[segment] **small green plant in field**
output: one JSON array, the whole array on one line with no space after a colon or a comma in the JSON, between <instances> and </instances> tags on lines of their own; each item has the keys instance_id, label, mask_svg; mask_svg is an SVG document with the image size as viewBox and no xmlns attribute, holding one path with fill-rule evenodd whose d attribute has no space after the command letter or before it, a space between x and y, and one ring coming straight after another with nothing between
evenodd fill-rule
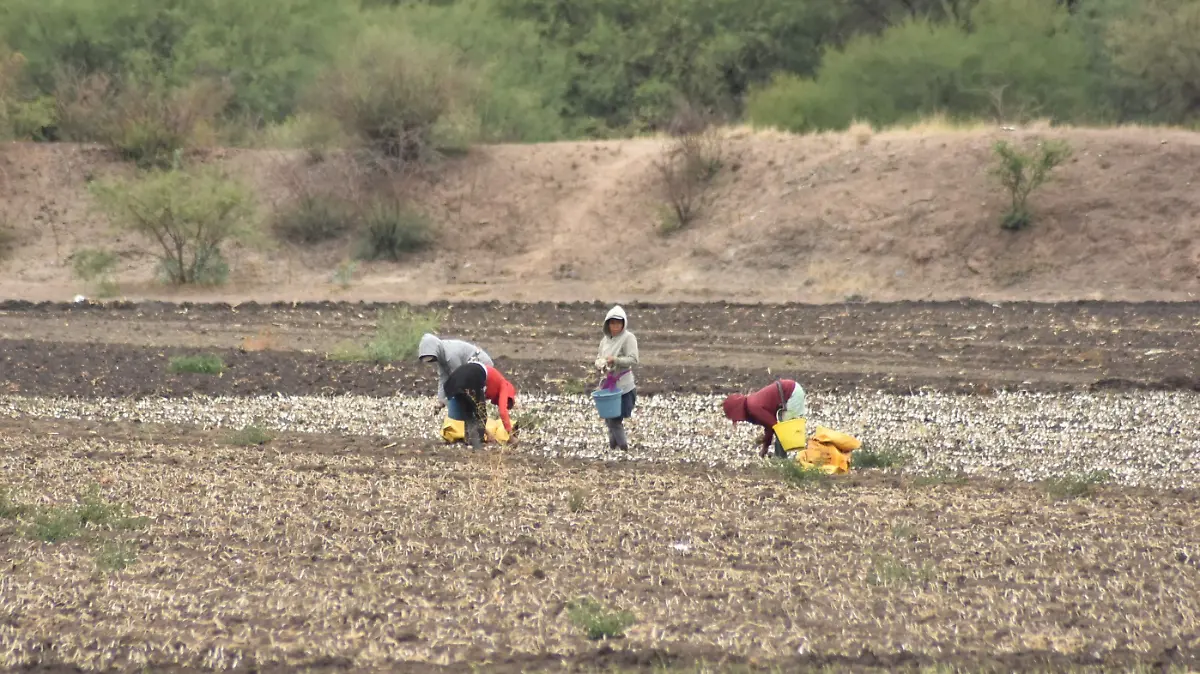
<instances>
[{"instance_id":1,"label":"small green plant in field","mask_svg":"<svg viewBox=\"0 0 1200 674\"><path fill-rule=\"evenodd\" d=\"M369 261L378 260L399 261L409 254L426 248L433 242L432 227L427 216L407 205L394 200L384 200L371 207L364 216L357 255L360 259Z\"/></svg>"},{"instance_id":2,"label":"small green plant in field","mask_svg":"<svg viewBox=\"0 0 1200 674\"><path fill-rule=\"evenodd\" d=\"M106 541L97 552L95 558L96 565L98 570L108 572L122 571L137 561L136 548L131 542L117 541Z\"/></svg>"},{"instance_id":3,"label":"small green plant in field","mask_svg":"<svg viewBox=\"0 0 1200 674\"><path fill-rule=\"evenodd\" d=\"M568 493L568 510L573 513L577 513L581 512L585 509L588 495L586 490L579 488L572 488Z\"/></svg>"},{"instance_id":4,"label":"small green plant in field","mask_svg":"<svg viewBox=\"0 0 1200 674\"><path fill-rule=\"evenodd\" d=\"M965 484L967 481L967 476L961 472L940 469L917 477L912 481L915 486L934 486L945 485L952 486Z\"/></svg>"},{"instance_id":5,"label":"small green plant in field","mask_svg":"<svg viewBox=\"0 0 1200 674\"><path fill-rule=\"evenodd\" d=\"M567 604L568 616L574 625L585 632L588 639L593 640L620 638L624 636L626 630L634 625L636 620L632 613L625 611L613 611L607 609L597 602L589 598L581 598Z\"/></svg>"},{"instance_id":6,"label":"small green plant in field","mask_svg":"<svg viewBox=\"0 0 1200 674\"><path fill-rule=\"evenodd\" d=\"M24 537L48 543L58 543L78 537L82 530L79 518L72 512L66 509L52 508L36 514L31 522L27 524L23 532Z\"/></svg>"},{"instance_id":7,"label":"small green plant in field","mask_svg":"<svg viewBox=\"0 0 1200 674\"><path fill-rule=\"evenodd\" d=\"M354 274L357 269L358 263L355 261L350 260L340 263L334 272L331 280L343 290L349 289L353 282Z\"/></svg>"},{"instance_id":8,"label":"small green plant in field","mask_svg":"<svg viewBox=\"0 0 1200 674\"><path fill-rule=\"evenodd\" d=\"M1029 226L1033 220L1026 204L1030 194L1049 180L1052 171L1067 159L1072 151L1065 141L1053 140L1040 143L1033 152L1025 152L1004 141L997 142L993 147L998 162L991 171L1010 196L1010 206L1002 221L1003 228L1010 230L1020 230Z\"/></svg>"},{"instance_id":9,"label":"small green plant in field","mask_svg":"<svg viewBox=\"0 0 1200 674\"><path fill-rule=\"evenodd\" d=\"M257 425L249 425L232 432L227 437L226 442L231 445L244 447L253 446L260 446L268 443L275 438L273 433Z\"/></svg>"},{"instance_id":10,"label":"small green plant in field","mask_svg":"<svg viewBox=\"0 0 1200 674\"><path fill-rule=\"evenodd\" d=\"M57 543L80 537L86 530L99 528L117 531L133 530L143 528L147 522L145 518L129 516L124 505L106 502L102 499L98 488L94 487L74 505L45 507L10 507L10 519L20 518L24 520L22 535L27 538L50 543Z\"/></svg>"},{"instance_id":11,"label":"small green plant in field","mask_svg":"<svg viewBox=\"0 0 1200 674\"><path fill-rule=\"evenodd\" d=\"M905 457L898 452L886 449L877 450L859 449L851 454L853 468L888 468L902 466L905 462Z\"/></svg>"},{"instance_id":12,"label":"small green plant in field","mask_svg":"<svg viewBox=\"0 0 1200 674\"><path fill-rule=\"evenodd\" d=\"M872 566L867 576L867 583L871 585L886 587L916 583L926 583L934 580L936 575L932 566L928 564L918 567L911 567L898 560L886 555L872 556Z\"/></svg>"},{"instance_id":13,"label":"small green plant in field","mask_svg":"<svg viewBox=\"0 0 1200 674\"><path fill-rule=\"evenodd\" d=\"M337 346L328 356L333 360L388 362L412 359L416 357L421 337L426 333L435 333L443 318L438 312L415 312L407 308L401 308L381 313L377 322L376 333L365 346L352 343L344 343Z\"/></svg>"},{"instance_id":14,"label":"small green plant in field","mask_svg":"<svg viewBox=\"0 0 1200 674\"><path fill-rule=\"evenodd\" d=\"M514 427L518 427L523 431L528 431L535 430L543 426L545 422L544 418L535 412L525 411L513 415L512 419Z\"/></svg>"},{"instance_id":15,"label":"small green plant in field","mask_svg":"<svg viewBox=\"0 0 1200 674\"><path fill-rule=\"evenodd\" d=\"M13 501L6 490L0 489L0 519L16 519L26 512L26 507Z\"/></svg>"},{"instance_id":16,"label":"small green plant in field","mask_svg":"<svg viewBox=\"0 0 1200 674\"><path fill-rule=\"evenodd\" d=\"M1080 474L1070 474L1045 480L1042 484L1043 489L1053 498L1064 499L1087 497L1093 495L1097 486L1113 481L1113 475L1107 471L1091 471Z\"/></svg>"},{"instance_id":17,"label":"small green plant in field","mask_svg":"<svg viewBox=\"0 0 1200 674\"><path fill-rule=\"evenodd\" d=\"M561 393L571 395L581 395L587 393L592 388L592 384L587 379L580 377L567 377L559 382L559 386Z\"/></svg>"},{"instance_id":18,"label":"small green plant in field","mask_svg":"<svg viewBox=\"0 0 1200 674\"><path fill-rule=\"evenodd\" d=\"M780 458L781 459L772 458L770 462L771 468L779 477L792 486L801 487L826 486L831 483L831 476L818 467L808 468L793 460Z\"/></svg>"},{"instance_id":19,"label":"small green plant in field","mask_svg":"<svg viewBox=\"0 0 1200 674\"><path fill-rule=\"evenodd\" d=\"M918 536L918 530L912 526L904 524L897 524L892 526L892 535L896 540L911 541L915 540Z\"/></svg>"},{"instance_id":20,"label":"small green plant in field","mask_svg":"<svg viewBox=\"0 0 1200 674\"><path fill-rule=\"evenodd\" d=\"M198 355L184 355L172 357L169 361L169 371L172 373L219 374L223 372L225 366L221 358L214 354L200 354Z\"/></svg>"}]
</instances>

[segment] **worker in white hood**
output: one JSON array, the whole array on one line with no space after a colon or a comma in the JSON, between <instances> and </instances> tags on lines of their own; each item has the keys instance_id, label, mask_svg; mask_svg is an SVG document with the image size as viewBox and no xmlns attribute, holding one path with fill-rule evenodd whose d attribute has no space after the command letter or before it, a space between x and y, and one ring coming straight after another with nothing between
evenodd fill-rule
<instances>
[{"instance_id":1,"label":"worker in white hood","mask_svg":"<svg viewBox=\"0 0 1200 674\"><path fill-rule=\"evenodd\" d=\"M627 315L621 306L616 305L606 314L603 326L604 335L600 342L595 367L615 380L615 388L621 392L621 417L606 420L608 431L610 449L618 448L628 451L628 442L622 422L631 416L636 403L636 384L633 370L639 363L638 343L634 334L627 329Z\"/></svg>"}]
</instances>

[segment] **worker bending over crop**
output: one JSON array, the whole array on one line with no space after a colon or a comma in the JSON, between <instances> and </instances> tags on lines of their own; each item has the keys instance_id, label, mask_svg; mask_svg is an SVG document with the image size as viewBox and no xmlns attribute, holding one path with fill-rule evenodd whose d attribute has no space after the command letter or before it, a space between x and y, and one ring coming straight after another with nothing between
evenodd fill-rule
<instances>
[{"instance_id":1,"label":"worker bending over crop","mask_svg":"<svg viewBox=\"0 0 1200 674\"><path fill-rule=\"evenodd\" d=\"M493 361L485 351L475 345L465 341L450 339L441 339L432 334L425 333L419 342L418 357L422 362L436 364L438 372L437 396L432 410L435 414L446 406L447 395L445 389L448 378L455 371L469 362L479 362L489 366L493 366Z\"/></svg>"},{"instance_id":2,"label":"worker bending over crop","mask_svg":"<svg viewBox=\"0 0 1200 674\"><path fill-rule=\"evenodd\" d=\"M487 417L486 402L490 401L499 407L499 415L504 428L512 436L514 429L508 412L515 407L516 389L495 367L478 362L469 362L453 371L445 383L445 395L454 399L465 413L464 426L464 436L474 449L479 449L485 438L490 441L497 440L486 429Z\"/></svg>"},{"instance_id":3,"label":"worker bending over crop","mask_svg":"<svg viewBox=\"0 0 1200 674\"><path fill-rule=\"evenodd\" d=\"M734 422L747 421L765 427L760 455L765 457L775 438L773 427L780 422L805 416L806 410L805 391L795 380L781 379L749 395L733 394L727 397L722 404L725 416ZM780 445L776 444L775 452L778 457L786 455Z\"/></svg>"}]
</instances>

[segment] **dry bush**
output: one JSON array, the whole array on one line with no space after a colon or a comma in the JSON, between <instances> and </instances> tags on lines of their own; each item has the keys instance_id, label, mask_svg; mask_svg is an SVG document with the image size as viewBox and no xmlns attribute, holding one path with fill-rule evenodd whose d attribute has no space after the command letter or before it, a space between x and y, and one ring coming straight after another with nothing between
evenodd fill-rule
<instances>
[{"instance_id":1,"label":"dry bush","mask_svg":"<svg viewBox=\"0 0 1200 674\"><path fill-rule=\"evenodd\" d=\"M228 102L231 92L227 85L210 79L199 79L181 87L171 87L125 78L115 78L99 73L82 76L74 73L60 73L56 87L60 132L70 140L99 142L116 150L122 157L144 167L167 167L176 152L210 144L214 139L217 118Z\"/></svg>"},{"instance_id":2,"label":"dry bush","mask_svg":"<svg viewBox=\"0 0 1200 674\"><path fill-rule=\"evenodd\" d=\"M722 165L722 150L723 140L716 128L709 127L699 132L684 134L673 139L665 149L663 155L655 164L662 180L662 187L667 209L661 224L662 233L669 233L685 227L692 223L709 203L711 186Z\"/></svg>"},{"instance_id":3,"label":"dry bush","mask_svg":"<svg viewBox=\"0 0 1200 674\"><path fill-rule=\"evenodd\" d=\"M357 259L399 261L408 254L425 248L434 242L434 228L428 217L413 206L401 186L408 172L403 166L387 162L376 164L349 157L337 167L328 162L317 171L296 171L288 179L290 198L273 216L272 227L277 238L298 245L313 245L354 235L357 239L354 252Z\"/></svg>"},{"instance_id":4,"label":"dry bush","mask_svg":"<svg viewBox=\"0 0 1200 674\"><path fill-rule=\"evenodd\" d=\"M0 221L0 262L8 257L16 247L17 241L17 237L13 228L4 221Z\"/></svg>"}]
</instances>

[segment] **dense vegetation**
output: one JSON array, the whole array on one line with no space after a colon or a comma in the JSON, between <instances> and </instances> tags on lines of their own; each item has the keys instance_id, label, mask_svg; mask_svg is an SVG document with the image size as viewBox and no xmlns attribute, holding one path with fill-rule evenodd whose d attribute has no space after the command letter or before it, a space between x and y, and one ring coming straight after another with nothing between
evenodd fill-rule
<instances>
[{"instance_id":1,"label":"dense vegetation","mask_svg":"<svg viewBox=\"0 0 1200 674\"><path fill-rule=\"evenodd\" d=\"M176 148L209 142L315 145L359 140L399 154L483 140L531 141L622 134L668 127L689 109L796 130L844 128L856 119L883 126L934 113L1015 122L1034 117L1074 123L1132 122L1194 124L1200 111L1200 2L1193 0L559 0L6 0L0 6L0 134L37 140L100 140L143 163L162 165Z\"/></svg>"}]
</instances>

